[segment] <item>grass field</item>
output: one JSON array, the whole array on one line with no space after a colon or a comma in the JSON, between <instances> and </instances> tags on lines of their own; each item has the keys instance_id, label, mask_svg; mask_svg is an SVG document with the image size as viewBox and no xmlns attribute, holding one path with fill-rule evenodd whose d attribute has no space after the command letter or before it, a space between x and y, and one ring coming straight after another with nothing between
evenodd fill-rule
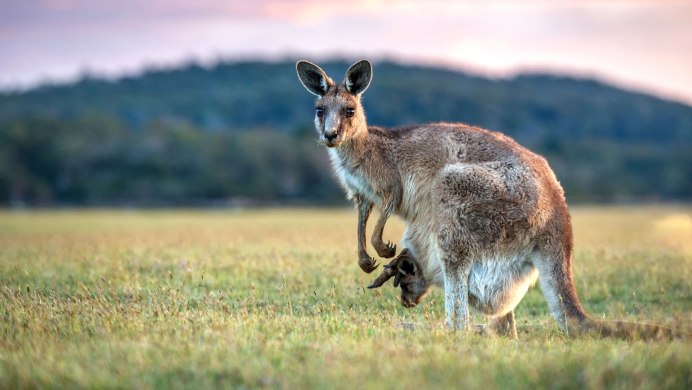
<instances>
[{"instance_id":1,"label":"grass field","mask_svg":"<svg viewBox=\"0 0 692 390\"><path fill-rule=\"evenodd\" d=\"M415 309L401 308L391 283L374 292L365 288L374 276L362 273L356 265L356 216L354 210L293 210L225 211L90 211L0 212L0 388L54 387L199 388L216 386L246 388L597 388L692 388L692 341L655 342L568 338L557 329L538 287L531 291L517 309L519 339L450 333L443 330L443 293L438 289ZM641 208L574 208L573 213L576 245L575 272L578 291L587 310L596 317L656 322L689 329L692 322L692 207L645 207ZM404 227L392 220L385 233L385 239L399 239ZM402 329L401 323L429 324L412 330Z\"/></svg>"}]
</instances>

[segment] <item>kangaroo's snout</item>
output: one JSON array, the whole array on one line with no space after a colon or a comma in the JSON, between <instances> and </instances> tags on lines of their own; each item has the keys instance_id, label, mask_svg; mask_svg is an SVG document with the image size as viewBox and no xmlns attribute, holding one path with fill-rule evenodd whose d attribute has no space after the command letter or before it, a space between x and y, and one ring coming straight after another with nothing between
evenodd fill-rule
<instances>
[{"instance_id":1,"label":"kangaroo's snout","mask_svg":"<svg viewBox=\"0 0 692 390\"><path fill-rule=\"evenodd\" d=\"M327 147L332 147L337 146L338 142L339 134L337 130L335 129L331 129L333 130L325 131L323 134L323 138L324 142Z\"/></svg>"}]
</instances>

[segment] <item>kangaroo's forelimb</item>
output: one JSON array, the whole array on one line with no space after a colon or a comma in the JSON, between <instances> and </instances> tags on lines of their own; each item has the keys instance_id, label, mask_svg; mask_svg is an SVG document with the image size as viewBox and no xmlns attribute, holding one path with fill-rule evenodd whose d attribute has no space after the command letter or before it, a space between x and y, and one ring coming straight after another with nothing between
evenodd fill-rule
<instances>
[{"instance_id":1,"label":"kangaroo's forelimb","mask_svg":"<svg viewBox=\"0 0 692 390\"><path fill-rule=\"evenodd\" d=\"M376 224L371 240L373 246L380 257L386 258L390 258L394 257L396 250L396 245L389 241L385 244L382 238L386 222L393 212L394 206L394 202L390 200L391 201L386 202L382 210L380 210L380 215Z\"/></svg>"},{"instance_id":2,"label":"kangaroo's forelimb","mask_svg":"<svg viewBox=\"0 0 692 390\"><path fill-rule=\"evenodd\" d=\"M358 263L361 269L366 273L370 273L378 267L376 260L367 253L366 234L367 222L372 211L373 206L372 202L359 195L354 195L354 201L358 210L358 254L359 258ZM371 240L373 246L380 257L386 258L390 258L394 257L396 250L396 245L391 242L385 243L382 237L387 220L391 215L395 207L395 202L392 200L388 200L381 211L374 230Z\"/></svg>"},{"instance_id":3,"label":"kangaroo's forelimb","mask_svg":"<svg viewBox=\"0 0 692 390\"><path fill-rule=\"evenodd\" d=\"M373 205L371 202L358 195L357 194L354 198L355 203L358 210L358 265L364 272L369 273L375 270L378 266L377 262L367 253L366 234L366 229L367 221L371 213Z\"/></svg>"}]
</instances>

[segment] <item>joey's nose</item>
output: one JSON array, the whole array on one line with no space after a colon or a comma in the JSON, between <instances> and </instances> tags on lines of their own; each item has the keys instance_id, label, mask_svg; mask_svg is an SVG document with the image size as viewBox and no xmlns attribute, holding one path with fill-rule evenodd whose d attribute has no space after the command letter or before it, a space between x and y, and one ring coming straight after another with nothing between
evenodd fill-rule
<instances>
[{"instance_id":1,"label":"joey's nose","mask_svg":"<svg viewBox=\"0 0 692 390\"><path fill-rule=\"evenodd\" d=\"M412 308L416 306L417 304L418 303L414 300L411 300L406 298L402 298L400 301L403 307L404 306L406 308Z\"/></svg>"}]
</instances>

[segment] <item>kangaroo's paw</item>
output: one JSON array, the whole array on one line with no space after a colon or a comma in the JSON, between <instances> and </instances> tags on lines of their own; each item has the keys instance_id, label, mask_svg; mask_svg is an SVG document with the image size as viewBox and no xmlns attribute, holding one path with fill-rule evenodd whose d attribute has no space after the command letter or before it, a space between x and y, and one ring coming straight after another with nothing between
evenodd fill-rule
<instances>
[{"instance_id":1,"label":"kangaroo's paw","mask_svg":"<svg viewBox=\"0 0 692 390\"><path fill-rule=\"evenodd\" d=\"M390 241L389 240L386 244L382 243L379 245L375 246L375 248L379 256L385 258L391 258L395 256L396 250L396 245Z\"/></svg>"},{"instance_id":2,"label":"kangaroo's paw","mask_svg":"<svg viewBox=\"0 0 692 390\"><path fill-rule=\"evenodd\" d=\"M369 273L370 273L376 269L379 265L376 261L376 260L369 256L361 256L358 261L359 266L364 272Z\"/></svg>"}]
</instances>

